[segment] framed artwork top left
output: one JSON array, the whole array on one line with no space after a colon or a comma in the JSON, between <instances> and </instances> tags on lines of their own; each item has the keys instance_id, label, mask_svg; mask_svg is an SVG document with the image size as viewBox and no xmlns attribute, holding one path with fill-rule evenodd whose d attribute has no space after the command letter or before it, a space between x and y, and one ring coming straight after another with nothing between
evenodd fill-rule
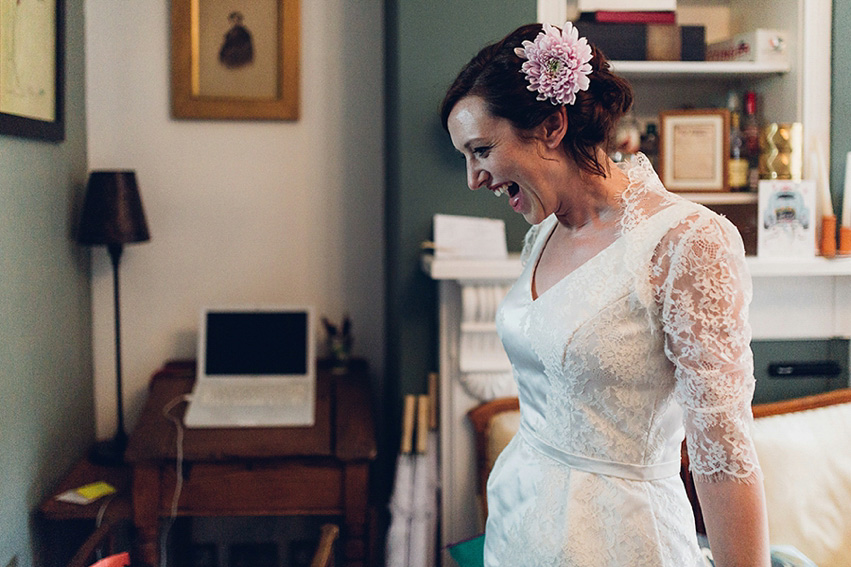
<instances>
[{"instance_id":1,"label":"framed artwork top left","mask_svg":"<svg viewBox=\"0 0 851 567\"><path fill-rule=\"evenodd\" d=\"M64 106L64 0L0 0L0 133L34 139L58 142L65 139Z\"/></svg>"}]
</instances>

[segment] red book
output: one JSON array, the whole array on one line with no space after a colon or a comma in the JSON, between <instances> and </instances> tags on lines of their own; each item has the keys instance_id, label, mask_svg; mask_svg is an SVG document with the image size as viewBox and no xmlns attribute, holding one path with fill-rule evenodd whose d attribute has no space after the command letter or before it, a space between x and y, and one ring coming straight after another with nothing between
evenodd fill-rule
<instances>
[{"instance_id":1,"label":"red book","mask_svg":"<svg viewBox=\"0 0 851 567\"><path fill-rule=\"evenodd\" d=\"M598 11L593 13L595 22L602 23L619 23L642 24L676 24L676 13L673 11Z\"/></svg>"}]
</instances>

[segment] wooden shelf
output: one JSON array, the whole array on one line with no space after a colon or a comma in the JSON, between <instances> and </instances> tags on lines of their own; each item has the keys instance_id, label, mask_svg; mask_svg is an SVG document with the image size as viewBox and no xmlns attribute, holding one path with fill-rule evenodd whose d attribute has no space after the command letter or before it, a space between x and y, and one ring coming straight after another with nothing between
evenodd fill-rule
<instances>
[{"instance_id":1,"label":"wooden shelf","mask_svg":"<svg viewBox=\"0 0 851 567\"><path fill-rule=\"evenodd\" d=\"M709 79L766 76L787 73L791 68L789 64L769 64L737 61L731 62L697 61L612 61L611 64L614 71L628 78L704 78Z\"/></svg>"}]
</instances>

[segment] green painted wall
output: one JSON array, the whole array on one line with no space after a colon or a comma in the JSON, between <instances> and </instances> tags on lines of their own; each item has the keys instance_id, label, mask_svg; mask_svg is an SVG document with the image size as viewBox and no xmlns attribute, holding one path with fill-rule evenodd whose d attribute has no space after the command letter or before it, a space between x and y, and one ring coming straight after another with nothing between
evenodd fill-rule
<instances>
[{"instance_id":1,"label":"green painted wall","mask_svg":"<svg viewBox=\"0 0 851 567\"><path fill-rule=\"evenodd\" d=\"M86 176L86 144L85 140L83 2L67 1L66 84L66 141L56 144L0 135L0 402L0 566L6 566L16 555L19 567L43 564L39 559L39 537L35 509L73 460L79 456L94 437L91 368L91 326L88 254L72 241L72 222Z\"/></svg>"},{"instance_id":2,"label":"green painted wall","mask_svg":"<svg viewBox=\"0 0 851 567\"><path fill-rule=\"evenodd\" d=\"M519 25L536 20L535 0L497 0L489 2L466 0L436 0L430 1L388 0L386 5L387 71L387 191L386 206L387 262L388 391L385 395L391 424L397 423L402 394L424 392L427 373L438 369L437 354L436 285L420 269L420 243L431 238L432 217L436 213L475 215L506 219L509 249L518 251L527 227L522 218L512 212L503 199L498 200L488 194L471 192L467 189L463 158L455 151L440 124L438 109L444 93L462 66L485 44L499 39Z\"/></svg>"}]
</instances>

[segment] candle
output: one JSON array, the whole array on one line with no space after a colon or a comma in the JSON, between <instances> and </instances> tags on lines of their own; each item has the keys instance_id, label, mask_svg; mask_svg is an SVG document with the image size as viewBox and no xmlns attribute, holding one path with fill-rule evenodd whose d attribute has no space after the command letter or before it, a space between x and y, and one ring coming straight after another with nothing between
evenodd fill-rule
<instances>
[{"instance_id":1,"label":"candle","mask_svg":"<svg viewBox=\"0 0 851 567\"><path fill-rule=\"evenodd\" d=\"M821 203L821 212L822 216L834 216L834 213L830 191L829 177L827 171L826 164L819 143L814 143L814 150L811 158L814 162L815 170L814 172L817 179L817 190Z\"/></svg>"},{"instance_id":2,"label":"candle","mask_svg":"<svg viewBox=\"0 0 851 567\"><path fill-rule=\"evenodd\" d=\"M851 228L851 152L848 152L846 158L845 178L843 192L842 219L841 217L842 227Z\"/></svg>"}]
</instances>

